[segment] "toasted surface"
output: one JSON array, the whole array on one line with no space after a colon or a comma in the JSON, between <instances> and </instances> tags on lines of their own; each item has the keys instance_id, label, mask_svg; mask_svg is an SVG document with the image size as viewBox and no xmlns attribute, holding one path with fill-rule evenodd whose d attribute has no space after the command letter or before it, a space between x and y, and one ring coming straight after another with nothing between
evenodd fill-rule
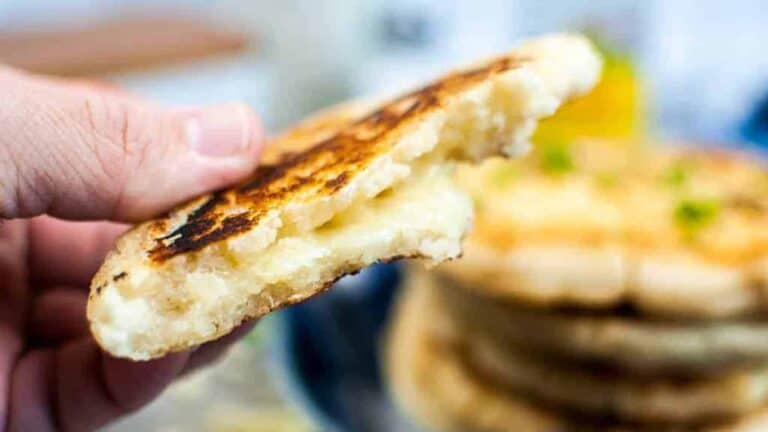
<instances>
[{"instance_id":1,"label":"toasted surface","mask_svg":"<svg viewBox=\"0 0 768 432\"><path fill-rule=\"evenodd\" d=\"M335 279L378 261L404 257L423 257L437 262L459 255L461 238L471 222L471 203L453 184L446 166L456 160L479 160L493 154L515 155L523 152L537 119L552 113L563 100L588 90L599 76L600 61L588 41L576 35L555 35L536 39L503 56L451 73L420 89L368 109L348 106L318 115L270 142L264 163L249 180L234 187L199 198L171 212L168 216L141 224L122 237L93 280L88 309L92 332L103 348L120 358L147 359L199 344L225 334L245 319L258 317L276 308L303 300L329 286Z\"/></svg>"},{"instance_id":2,"label":"toasted surface","mask_svg":"<svg viewBox=\"0 0 768 432\"><path fill-rule=\"evenodd\" d=\"M664 320L649 320L626 311L614 310L601 313L579 310L548 310L476 294L476 290L464 288L453 281L433 276L422 279L421 283L435 287L441 305L454 322L471 334L481 334L498 345L525 346L540 353L556 358L589 364L635 375L649 376L658 374L691 377L711 374L727 369L741 369L768 363L768 323L760 320L694 321Z\"/></svg>"},{"instance_id":3,"label":"toasted surface","mask_svg":"<svg viewBox=\"0 0 768 432\"><path fill-rule=\"evenodd\" d=\"M569 146L544 146L522 162L493 161L478 168L465 168L458 177L478 203L476 228L466 243L463 259L438 267L450 275L489 294L544 306L569 305L599 308L629 305L649 314L664 314L679 317L726 317L765 311L768 286L768 170L761 159L722 150L620 145L596 141L587 141Z\"/></svg>"},{"instance_id":4,"label":"toasted surface","mask_svg":"<svg viewBox=\"0 0 768 432\"><path fill-rule=\"evenodd\" d=\"M737 419L694 426L681 423L616 423L616 419L608 416L574 416L530 400L531 392L519 392L502 383L505 374L490 376L475 369L466 356L472 352L440 309L439 303L430 288L416 279L410 279L401 295L390 324L386 348L386 374L391 394L400 408L416 422L432 430L459 431L545 431L549 432L606 431L699 431L738 432L757 431L768 426L768 409L761 408ZM604 395L596 392L583 395L586 400L602 399ZM555 380L549 375L539 381L549 383ZM670 409L679 405L676 401L666 406ZM690 395L682 401L692 401Z\"/></svg>"}]
</instances>

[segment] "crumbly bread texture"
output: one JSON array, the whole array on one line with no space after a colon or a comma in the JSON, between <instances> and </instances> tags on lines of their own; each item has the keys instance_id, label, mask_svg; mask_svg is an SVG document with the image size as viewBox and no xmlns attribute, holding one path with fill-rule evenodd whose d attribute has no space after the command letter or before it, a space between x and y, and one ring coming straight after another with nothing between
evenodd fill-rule
<instances>
[{"instance_id":1,"label":"crumbly bread texture","mask_svg":"<svg viewBox=\"0 0 768 432\"><path fill-rule=\"evenodd\" d=\"M649 320L635 315L612 312L598 313L581 310L552 310L524 305L477 294L476 290L465 288L447 278L431 276L422 283L435 287L443 309L457 325L470 334L480 334L501 346L523 346L554 358L598 365L637 376L650 376L662 374L686 377L699 376L768 364L768 324L763 320Z\"/></svg>"},{"instance_id":2,"label":"crumbly bread texture","mask_svg":"<svg viewBox=\"0 0 768 432\"><path fill-rule=\"evenodd\" d=\"M463 258L437 268L485 293L541 306L570 305L598 309L630 304L644 313L692 318L729 317L759 313L768 309L768 170L764 161L755 156L721 150L667 145L660 147L588 140L567 146L545 143L524 161L492 161L479 167L463 167L458 178L477 202L476 228L466 242Z\"/></svg>"},{"instance_id":3,"label":"crumbly bread texture","mask_svg":"<svg viewBox=\"0 0 768 432\"><path fill-rule=\"evenodd\" d=\"M140 360L183 349L220 337L243 321L305 299L331 285L338 278L376 262L403 257L419 257L438 262L460 255L460 242L472 219L471 201L453 185L450 167L454 161L476 161L495 154L514 156L524 152L537 119L552 114L564 100L589 90L599 77L600 60L590 43L578 35L554 35L532 40L510 53L443 76L428 85L367 110L350 105L323 113L272 141L264 162L249 180L229 189L195 199L162 218L143 223L121 237L92 282L88 310L92 333L103 348L116 356Z\"/></svg>"},{"instance_id":4,"label":"crumbly bread texture","mask_svg":"<svg viewBox=\"0 0 768 432\"><path fill-rule=\"evenodd\" d=\"M660 422L622 422L612 416L577 416L531 399L536 392L503 384L517 370L515 363L504 364L494 375L476 370L469 356L477 353L476 348L468 345L465 336L446 315L423 273L418 271L408 279L397 303L388 330L385 349L385 371L390 393L400 410L416 423L430 430L440 431L531 432L595 432L599 431L648 432L677 431L744 432L761 431L768 427L768 409L761 407L740 418L693 425ZM679 387L681 400L656 401L662 404L649 407L678 415L677 408L690 415L694 408L707 409L707 397L725 404L728 394L738 393L738 399L729 406L734 407L745 401L755 400L756 396L750 393L750 385L755 394L763 392L763 383L757 383L758 375L754 375L751 384L744 378L740 381L732 376L729 384L722 380L724 396L710 391L707 385L689 385L694 392L686 393ZM562 392L562 385L575 385L575 378L550 370L543 376L539 373L540 365L534 363L526 365L529 374L518 378L561 399L569 395ZM606 401L609 393L600 392L609 384L599 384L583 395L579 403L603 403L641 408L628 397ZM671 391L673 385L650 390L659 394ZM642 397L648 409L649 400Z\"/></svg>"}]
</instances>

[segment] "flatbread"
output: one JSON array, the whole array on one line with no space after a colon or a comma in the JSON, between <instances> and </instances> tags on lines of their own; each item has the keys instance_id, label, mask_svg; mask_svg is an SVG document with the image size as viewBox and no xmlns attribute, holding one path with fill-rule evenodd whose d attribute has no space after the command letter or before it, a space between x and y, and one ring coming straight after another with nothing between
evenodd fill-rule
<instances>
[{"instance_id":1,"label":"flatbread","mask_svg":"<svg viewBox=\"0 0 768 432\"><path fill-rule=\"evenodd\" d=\"M385 350L385 366L389 392L399 409L420 426L434 431L503 431L552 432L561 431L564 425L555 414L539 408L520 397L505 393L481 383L461 363L452 347L432 335L433 331L440 333L446 330L435 327L448 326L434 306L431 291L417 284L405 286L400 295L389 325Z\"/></svg>"},{"instance_id":2,"label":"flatbread","mask_svg":"<svg viewBox=\"0 0 768 432\"><path fill-rule=\"evenodd\" d=\"M618 309L601 313L579 310L557 310L530 306L482 295L479 290L467 288L444 277L423 278L421 282L436 287L442 304L450 317L469 333L485 335L499 345L525 346L549 356L626 372L636 375L658 375L693 376L718 373L725 369L744 368L768 363L768 322L760 320L697 321L649 320L641 316Z\"/></svg>"},{"instance_id":3,"label":"flatbread","mask_svg":"<svg viewBox=\"0 0 768 432\"><path fill-rule=\"evenodd\" d=\"M249 180L230 189L202 196L158 219L141 224L122 237L92 281L88 312L92 333L101 346L115 356L141 360L184 349L224 335L246 319L259 317L277 308L303 300L330 286L335 279L371 264L401 257L420 257L438 262L460 255L460 241L471 223L472 211L468 197L454 186L450 169L454 161L479 160L495 154L516 155L522 153L538 118L552 114L564 100L588 90L598 78L601 63L590 43L577 35L555 35L536 39L507 54L449 74L421 88L359 113L349 108L326 112L271 142L267 161Z\"/></svg>"},{"instance_id":4,"label":"flatbread","mask_svg":"<svg viewBox=\"0 0 768 432\"><path fill-rule=\"evenodd\" d=\"M466 243L463 259L439 266L440 270L476 289L503 298L541 306L574 306L601 310L627 305L645 314L684 318L717 318L757 315L768 309L768 168L755 156L713 149L645 145L588 140L571 145L543 144L534 155L521 162L494 161L477 168L468 167L460 172L460 183L469 190L478 204L476 228Z\"/></svg>"},{"instance_id":5,"label":"flatbread","mask_svg":"<svg viewBox=\"0 0 768 432\"><path fill-rule=\"evenodd\" d=\"M399 409L417 424L429 430L449 431L506 432L575 432L588 431L661 432L665 431L706 432L754 432L768 429L768 408L762 407L740 418L716 425L689 426L671 423L657 424L619 424L613 419L597 416L591 417L570 415L551 407L546 407L527 398L531 394L518 392L499 384L500 376L488 377L478 373L465 359L466 353L472 351L455 339L456 331L440 309L437 299L429 288L410 279L401 293L390 323L385 348L385 371L390 392Z\"/></svg>"},{"instance_id":6,"label":"flatbread","mask_svg":"<svg viewBox=\"0 0 768 432\"><path fill-rule=\"evenodd\" d=\"M723 371L720 375L686 379L639 377L623 374L607 373L599 369L581 367L553 361L525 352L522 346L501 346L486 338L474 335L466 340L468 362L474 370L517 392L569 411L583 413L591 416L614 418L630 422L675 424L698 424L737 418L748 414L768 405L768 365L744 371Z\"/></svg>"}]
</instances>

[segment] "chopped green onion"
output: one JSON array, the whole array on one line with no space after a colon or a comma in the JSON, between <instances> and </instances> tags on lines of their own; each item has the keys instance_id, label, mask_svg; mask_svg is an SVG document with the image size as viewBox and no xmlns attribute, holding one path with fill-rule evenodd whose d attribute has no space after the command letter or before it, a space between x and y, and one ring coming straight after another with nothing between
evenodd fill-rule
<instances>
[{"instance_id":1,"label":"chopped green onion","mask_svg":"<svg viewBox=\"0 0 768 432\"><path fill-rule=\"evenodd\" d=\"M670 167L667 169L662 178L664 184L672 188L679 188L685 186L690 177L692 166L680 163Z\"/></svg>"},{"instance_id":2,"label":"chopped green onion","mask_svg":"<svg viewBox=\"0 0 768 432\"><path fill-rule=\"evenodd\" d=\"M690 233L693 233L709 225L715 221L720 211L720 204L717 200L709 199L698 200L692 199L686 199L679 202L674 211L674 217L679 227Z\"/></svg>"},{"instance_id":3,"label":"chopped green onion","mask_svg":"<svg viewBox=\"0 0 768 432\"><path fill-rule=\"evenodd\" d=\"M546 145L541 147L540 154L540 168L546 173L554 175L558 175L567 173L571 171L575 168L572 156L567 145L558 144L556 145Z\"/></svg>"}]
</instances>

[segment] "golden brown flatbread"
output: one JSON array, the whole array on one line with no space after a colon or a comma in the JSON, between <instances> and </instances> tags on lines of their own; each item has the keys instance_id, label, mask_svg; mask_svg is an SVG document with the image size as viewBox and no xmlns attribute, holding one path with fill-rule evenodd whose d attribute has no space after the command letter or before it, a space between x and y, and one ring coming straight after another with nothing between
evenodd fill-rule
<instances>
[{"instance_id":1,"label":"golden brown flatbread","mask_svg":"<svg viewBox=\"0 0 768 432\"><path fill-rule=\"evenodd\" d=\"M401 257L421 257L438 262L458 256L461 240L472 220L471 201L453 184L450 167L453 161L478 160L497 154L516 155L522 153L538 118L552 114L564 100L588 90L599 76L600 60L590 43L578 35L554 35L530 41L507 54L446 75L421 88L368 109L348 107L323 113L271 142L266 161L249 180L231 188L200 197L160 218L140 224L121 238L93 280L88 309L92 332L102 347L114 355L138 360L156 357L220 337L245 320L310 297L331 285L335 279L371 264Z\"/></svg>"},{"instance_id":2,"label":"golden brown flatbread","mask_svg":"<svg viewBox=\"0 0 768 432\"><path fill-rule=\"evenodd\" d=\"M539 306L573 306L594 309L608 309L625 304L644 313L682 318L735 317L768 311L768 168L759 157L724 150L644 145L587 140L573 144L545 143L529 158L519 161L493 161L482 166L462 168L459 181L478 202L476 226L467 241L463 258L437 267L465 285L491 295Z\"/></svg>"}]
</instances>

